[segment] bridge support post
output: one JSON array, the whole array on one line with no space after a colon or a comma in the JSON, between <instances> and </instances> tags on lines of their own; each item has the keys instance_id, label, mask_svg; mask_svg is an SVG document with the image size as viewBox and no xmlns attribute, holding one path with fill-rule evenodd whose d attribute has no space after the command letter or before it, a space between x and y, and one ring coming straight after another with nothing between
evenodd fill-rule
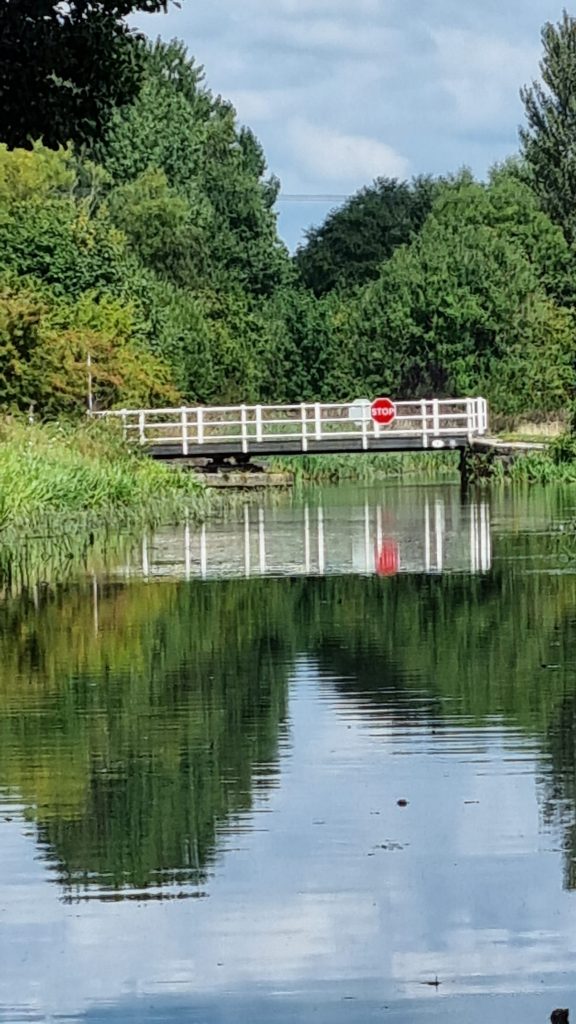
<instances>
[{"instance_id":1,"label":"bridge support post","mask_svg":"<svg viewBox=\"0 0 576 1024\"><path fill-rule=\"evenodd\" d=\"M461 488L466 491L469 486L472 474L471 470L472 452L470 446L461 447L460 452L459 467Z\"/></svg>"}]
</instances>

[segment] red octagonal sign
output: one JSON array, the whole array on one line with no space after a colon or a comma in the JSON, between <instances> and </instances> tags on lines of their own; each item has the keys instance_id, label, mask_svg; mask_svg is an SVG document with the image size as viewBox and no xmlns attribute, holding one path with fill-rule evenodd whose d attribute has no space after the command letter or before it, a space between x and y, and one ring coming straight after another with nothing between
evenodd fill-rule
<instances>
[{"instance_id":1,"label":"red octagonal sign","mask_svg":"<svg viewBox=\"0 0 576 1024\"><path fill-rule=\"evenodd\" d=\"M379 397L372 402L371 409L371 416L373 420L379 424L388 425L393 422L396 416L396 406L389 398L383 397Z\"/></svg>"}]
</instances>

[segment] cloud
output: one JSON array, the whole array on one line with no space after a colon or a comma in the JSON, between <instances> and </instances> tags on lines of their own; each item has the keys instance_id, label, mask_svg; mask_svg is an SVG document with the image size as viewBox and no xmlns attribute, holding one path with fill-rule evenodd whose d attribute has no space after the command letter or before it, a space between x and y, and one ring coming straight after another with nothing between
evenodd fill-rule
<instances>
[{"instance_id":1,"label":"cloud","mask_svg":"<svg viewBox=\"0 0 576 1024\"><path fill-rule=\"evenodd\" d=\"M473 32L450 28L444 28L431 33L436 49L436 55L440 84L452 99L452 109L463 128L469 131L484 127L488 132L496 125L504 125L508 132L518 105L519 86L533 77L538 66L539 48L535 45L523 45L492 36L479 35Z\"/></svg>"},{"instance_id":2,"label":"cloud","mask_svg":"<svg viewBox=\"0 0 576 1024\"><path fill-rule=\"evenodd\" d=\"M206 69L208 85L235 103L240 120L251 125L262 142L271 168L288 192L322 192L338 183L343 190L368 183L375 173L445 173L466 164L481 177L492 164L517 150L517 130L523 115L518 89L538 74L540 28L546 19L557 20L560 13L556 0L438 0L334 0L245 0L241 6L229 0L211 0L210 5L183 0L181 12L173 9L168 16L140 16L137 23L152 35L181 36ZM295 242L311 215L322 217L323 209L292 205L281 221L289 242Z\"/></svg>"},{"instance_id":3,"label":"cloud","mask_svg":"<svg viewBox=\"0 0 576 1024\"><path fill-rule=\"evenodd\" d=\"M289 131L290 139L296 148L300 162L315 178L356 187L379 176L404 177L409 173L409 162L389 145L375 138L357 134L351 134L315 124L303 119L293 119Z\"/></svg>"}]
</instances>

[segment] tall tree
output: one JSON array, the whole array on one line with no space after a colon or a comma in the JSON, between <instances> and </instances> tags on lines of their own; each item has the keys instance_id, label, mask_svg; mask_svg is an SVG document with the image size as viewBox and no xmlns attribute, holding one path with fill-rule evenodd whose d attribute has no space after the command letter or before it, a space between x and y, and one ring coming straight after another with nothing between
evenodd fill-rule
<instances>
[{"instance_id":1,"label":"tall tree","mask_svg":"<svg viewBox=\"0 0 576 1024\"><path fill-rule=\"evenodd\" d=\"M0 140L12 147L25 147L40 137L51 148L71 141L83 143L97 138L112 109L132 98L137 91L141 72L141 63L136 34L129 29L123 18L136 11L151 12L166 10L167 0L0 0Z\"/></svg>"},{"instance_id":2,"label":"tall tree","mask_svg":"<svg viewBox=\"0 0 576 1024\"><path fill-rule=\"evenodd\" d=\"M545 209L554 220L561 225L570 242L576 239L576 20L565 11L559 24L546 23L542 31L543 55L540 65L542 81L535 81L521 91L528 125L520 129L523 151L531 181Z\"/></svg>"},{"instance_id":3,"label":"tall tree","mask_svg":"<svg viewBox=\"0 0 576 1024\"><path fill-rule=\"evenodd\" d=\"M320 296L335 289L352 287L377 278L380 265L389 258L398 246L410 242L420 229L430 209L439 184L429 177L421 177L411 184L388 178L379 178L370 186L364 187L339 208L330 213L322 225L310 229L306 235L306 243L297 250L295 262L304 284Z\"/></svg>"},{"instance_id":4,"label":"tall tree","mask_svg":"<svg viewBox=\"0 0 576 1024\"><path fill-rule=\"evenodd\" d=\"M132 193L142 195L141 211L153 185L154 222L145 214L138 226L138 251L155 250L153 267L157 270L158 242L145 239L144 234L157 235L160 198L164 225L173 217L178 221L180 254L165 264L166 275L179 284L184 279L194 291L206 284L223 291L235 287L258 297L269 295L284 279L288 265L287 252L278 239L274 208L279 183L273 178L265 179L266 163L261 146L249 130L239 127L233 105L213 96L203 83L203 69L188 56L184 43L158 43L144 47L145 71L141 88L134 102L114 113L102 143L95 148L96 158L103 163L115 183L124 188L133 183ZM122 226L134 237L135 220L122 216ZM173 203L178 195L189 205L187 215Z\"/></svg>"}]
</instances>

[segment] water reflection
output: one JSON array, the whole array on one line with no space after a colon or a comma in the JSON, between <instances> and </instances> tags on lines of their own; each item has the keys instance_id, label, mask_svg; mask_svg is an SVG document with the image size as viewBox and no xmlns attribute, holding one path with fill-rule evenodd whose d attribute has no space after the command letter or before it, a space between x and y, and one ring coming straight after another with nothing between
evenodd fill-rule
<instances>
[{"instance_id":1,"label":"water reflection","mask_svg":"<svg viewBox=\"0 0 576 1024\"><path fill-rule=\"evenodd\" d=\"M0 915L0 1020L193 1021L197 1024L274 1024L413 1019L506 1023L512 1015L543 1022L554 1005L567 1005L576 980L573 914L576 844L576 583L569 536L543 529L559 511L514 504L514 496L463 504L457 491L401 488L352 503L328 500L250 510L248 550L257 578L184 579L181 535L167 530L164 556L149 542L147 567L132 559L132 579L121 579L116 566L70 584L26 590L0 605ZM235 534L241 577L245 571L246 519L241 511ZM206 575L213 552L222 574L229 566L215 544L206 548ZM190 577L202 561L191 532ZM369 529L370 568L362 550L367 503ZM474 547L492 523L488 547Z\"/></svg>"},{"instance_id":2,"label":"water reflection","mask_svg":"<svg viewBox=\"0 0 576 1024\"><path fill-rule=\"evenodd\" d=\"M285 575L294 576L360 574L394 575L398 573L487 572L491 565L490 507L485 494L463 503L457 487L392 489L370 494L350 505L305 500L297 505L246 504L240 520L212 521L195 530L188 523L178 528L169 527L143 538L142 544L118 571L120 576L170 577L189 579L196 577L204 579Z\"/></svg>"}]
</instances>

